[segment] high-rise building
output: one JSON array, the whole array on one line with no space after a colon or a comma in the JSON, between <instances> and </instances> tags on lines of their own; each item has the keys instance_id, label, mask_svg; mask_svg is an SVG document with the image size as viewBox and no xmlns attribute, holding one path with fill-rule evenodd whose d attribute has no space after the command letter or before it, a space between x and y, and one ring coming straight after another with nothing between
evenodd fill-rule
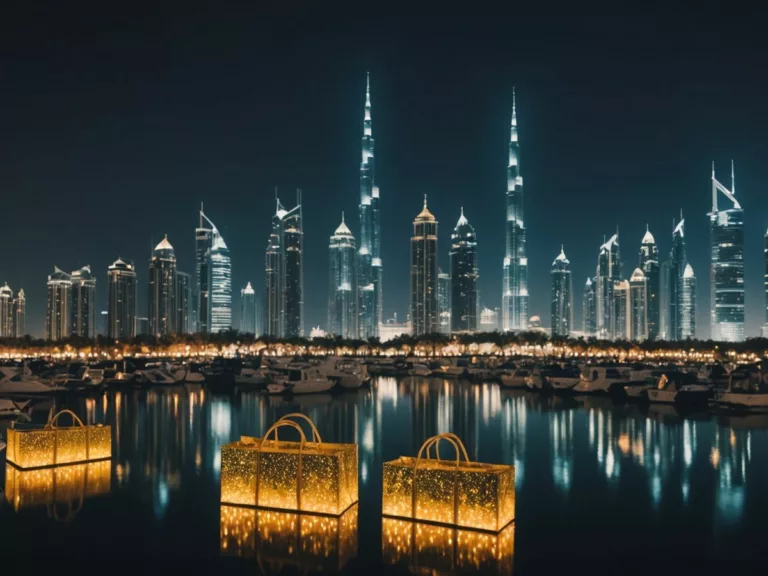
<instances>
[{"instance_id":1,"label":"high-rise building","mask_svg":"<svg viewBox=\"0 0 768 576\"><path fill-rule=\"evenodd\" d=\"M621 271L621 263L618 236L618 232L600 247L596 278L596 333L599 338L604 339L618 338L617 329L620 334L625 332L621 327L621 322L614 317L616 308L613 304L615 283L622 280Z\"/></svg>"},{"instance_id":2,"label":"high-rise building","mask_svg":"<svg viewBox=\"0 0 768 576\"><path fill-rule=\"evenodd\" d=\"M176 275L176 332L180 334L187 334L191 333L192 311L193 302L192 291L192 280L190 274L177 270Z\"/></svg>"},{"instance_id":3,"label":"high-rise building","mask_svg":"<svg viewBox=\"0 0 768 576\"><path fill-rule=\"evenodd\" d=\"M214 227L210 261L211 276L210 291L210 307L211 311L210 322L210 331L215 334L232 329L232 273L230 252L223 238L218 230Z\"/></svg>"},{"instance_id":4,"label":"high-rise building","mask_svg":"<svg viewBox=\"0 0 768 576\"><path fill-rule=\"evenodd\" d=\"M176 333L177 306L176 301L176 260L174 250L166 237L155 247L149 264L149 284L148 307L149 330L152 335L157 337L168 336Z\"/></svg>"},{"instance_id":5,"label":"high-rise building","mask_svg":"<svg viewBox=\"0 0 768 576\"><path fill-rule=\"evenodd\" d=\"M361 339L378 336L378 325L383 322L383 266L380 248L381 234L379 204L379 189L375 182L375 169L374 140L372 134L370 87L370 79L367 75L363 134L362 143L362 158L360 172L360 190L361 198L359 210L360 220L360 243L358 247L357 266L357 284L358 296L357 311L359 318L358 332Z\"/></svg>"},{"instance_id":6,"label":"high-rise building","mask_svg":"<svg viewBox=\"0 0 768 576\"><path fill-rule=\"evenodd\" d=\"M681 221L675 225L673 220L672 246L670 251L668 271L666 275L669 307L668 320L668 340L681 340L680 315L680 293L683 273L687 262L687 255L685 239L685 221L681 215Z\"/></svg>"},{"instance_id":7,"label":"high-rise building","mask_svg":"<svg viewBox=\"0 0 768 576\"><path fill-rule=\"evenodd\" d=\"M195 299L193 323L196 331L205 334L210 332L211 312L211 250L215 228L205 215L202 203L199 214L199 225L195 232L195 266L196 282L194 298Z\"/></svg>"},{"instance_id":8,"label":"high-rise building","mask_svg":"<svg viewBox=\"0 0 768 576\"><path fill-rule=\"evenodd\" d=\"M591 278L587 278L585 285L582 302L583 322L583 329L585 336L595 336L597 333L597 326L596 293L595 289L596 285L596 281Z\"/></svg>"},{"instance_id":9,"label":"high-rise building","mask_svg":"<svg viewBox=\"0 0 768 576\"><path fill-rule=\"evenodd\" d=\"M569 267L570 263L561 246L561 252L552 263L551 274L551 336L569 336L573 329L572 282L571 272Z\"/></svg>"},{"instance_id":10,"label":"high-rise building","mask_svg":"<svg viewBox=\"0 0 768 576\"><path fill-rule=\"evenodd\" d=\"M20 289L14 301L14 334L15 338L22 338L26 333L25 317L26 313L26 301L24 289Z\"/></svg>"},{"instance_id":11,"label":"high-rise building","mask_svg":"<svg viewBox=\"0 0 768 576\"><path fill-rule=\"evenodd\" d=\"M86 266L73 272L70 276L72 284L71 291L72 302L71 309L71 335L86 338L95 338L96 334L96 279L91 272L90 266Z\"/></svg>"},{"instance_id":12,"label":"high-rise building","mask_svg":"<svg viewBox=\"0 0 768 576\"><path fill-rule=\"evenodd\" d=\"M484 307L480 313L480 332L493 332L499 330L499 308L491 309Z\"/></svg>"},{"instance_id":13,"label":"high-rise building","mask_svg":"<svg viewBox=\"0 0 768 576\"><path fill-rule=\"evenodd\" d=\"M641 242L639 262L639 266L646 280L647 302L647 338L653 340L659 338L661 328L660 307L660 267L658 247L653 236L647 228Z\"/></svg>"},{"instance_id":14,"label":"high-rise building","mask_svg":"<svg viewBox=\"0 0 768 576\"><path fill-rule=\"evenodd\" d=\"M629 289L630 293L629 297L630 315L629 321L630 327L628 338L632 340L641 341L648 339L649 335L649 309L648 284L646 276L641 268L636 268L632 274L629 281Z\"/></svg>"},{"instance_id":15,"label":"high-rise building","mask_svg":"<svg viewBox=\"0 0 768 576\"><path fill-rule=\"evenodd\" d=\"M476 233L464 215L462 206L460 215L451 237L451 249L450 253L451 271L451 289L450 310L451 327L453 332L473 332L478 330L478 280L479 276Z\"/></svg>"},{"instance_id":16,"label":"high-rise building","mask_svg":"<svg viewBox=\"0 0 768 576\"><path fill-rule=\"evenodd\" d=\"M765 317L765 323L762 329L762 335L764 338L768 338L768 231L767 229L764 239L764 295Z\"/></svg>"},{"instance_id":17,"label":"high-rise building","mask_svg":"<svg viewBox=\"0 0 768 576\"><path fill-rule=\"evenodd\" d=\"M513 89L513 98L507 176L506 211L506 252L503 269L502 316L503 331L527 329L528 315L528 266L526 252L526 230L524 222L524 204L523 179L520 173L520 161L515 96Z\"/></svg>"},{"instance_id":18,"label":"high-rise building","mask_svg":"<svg viewBox=\"0 0 768 576\"><path fill-rule=\"evenodd\" d=\"M438 222L428 209L425 194L423 209L417 216L413 223L413 235L411 239L411 270L410 277L411 299L411 319L414 335L428 334L438 332L439 328L437 297L437 277L438 273L437 258L437 236Z\"/></svg>"},{"instance_id":19,"label":"high-rise building","mask_svg":"<svg viewBox=\"0 0 768 576\"><path fill-rule=\"evenodd\" d=\"M47 292L46 339L53 341L58 341L69 337L71 325L72 281L70 276L55 266L53 274L48 275Z\"/></svg>"},{"instance_id":20,"label":"high-rise building","mask_svg":"<svg viewBox=\"0 0 768 576\"><path fill-rule=\"evenodd\" d=\"M691 265L687 263L681 279L680 300L680 339L696 338L696 279Z\"/></svg>"},{"instance_id":21,"label":"high-rise building","mask_svg":"<svg viewBox=\"0 0 768 576\"><path fill-rule=\"evenodd\" d=\"M303 230L301 196L299 190L296 207L286 211L278 199L276 212L272 219L272 228L266 252L265 265L264 333L274 337L295 337L304 335L303 266Z\"/></svg>"},{"instance_id":22,"label":"high-rise building","mask_svg":"<svg viewBox=\"0 0 768 576\"><path fill-rule=\"evenodd\" d=\"M108 267L108 310L107 333L109 338L116 340L133 338L136 334L136 318L137 284L136 271L133 261L119 258Z\"/></svg>"},{"instance_id":23,"label":"high-rise building","mask_svg":"<svg viewBox=\"0 0 768 576\"><path fill-rule=\"evenodd\" d=\"M249 281L246 287L241 290L241 312L239 329L241 333L257 335L256 318L256 302L255 291Z\"/></svg>"},{"instance_id":24,"label":"high-rise building","mask_svg":"<svg viewBox=\"0 0 768 576\"><path fill-rule=\"evenodd\" d=\"M744 273L744 212L735 196L735 182L733 162L731 168L731 191L715 178L714 162L712 173L712 210L709 214L711 231L711 286L710 290L711 302L711 338L716 341L738 342L744 340L744 310L745 296ZM729 202L725 209L718 209L718 191L722 193Z\"/></svg>"},{"instance_id":25,"label":"high-rise building","mask_svg":"<svg viewBox=\"0 0 768 576\"><path fill-rule=\"evenodd\" d=\"M630 314L629 306L630 286L628 280L617 280L613 282L612 307L613 308L611 337L614 339L627 339L631 338Z\"/></svg>"},{"instance_id":26,"label":"high-rise building","mask_svg":"<svg viewBox=\"0 0 768 576\"><path fill-rule=\"evenodd\" d=\"M328 314L328 332L349 339L357 338L358 328L356 277L356 245L354 236L345 223L343 213L341 223L330 237L329 246L329 291Z\"/></svg>"},{"instance_id":27,"label":"high-rise building","mask_svg":"<svg viewBox=\"0 0 768 576\"><path fill-rule=\"evenodd\" d=\"M442 269L438 268L438 304L439 332L445 334L451 334L451 275L442 271Z\"/></svg>"},{"instance_id":28,"label":"high-rise building","mask_svg":"<svg viewBox=\"0 0 768 576\"><path fill-rule=\"evenodd\" d=\"M0 338L10 338L14 336L14 326L13 322L14 318L14 305L13 292L6 282L2 288L0 288Z\"/></svg>"}]
</instances>

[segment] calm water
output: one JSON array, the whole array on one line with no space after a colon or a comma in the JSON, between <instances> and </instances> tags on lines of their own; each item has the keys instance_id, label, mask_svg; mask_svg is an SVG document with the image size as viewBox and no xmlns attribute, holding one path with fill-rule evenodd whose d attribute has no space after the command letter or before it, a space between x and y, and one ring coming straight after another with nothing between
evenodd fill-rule
<instances>
[{"instance_id":1,"label":"calm water","mask_svg":"<svg viewBox=\"0 0 768 576\"><path fill-rule=\"evenodd\" d=\"M762 561L768 528L768 417L722 418L707 414L682 418L671 409L648 410L633 406L615 406L605 399L579 402L540 398L523 392L502 391L496 384L475 385L441 380L380 378L371 389L337 396L312 396L292 402L251 393L219 397L199 388L152 391L111 392L95 399L80 398L67 405L88 421L113 425L113 461L88 472L88 486L57 477L57 505L51 505L51 493L32 492L17 507L5 500L0 507L0 555L106 556L113 563L140 563L157 568L193 561L246 573L270 572L284 564L286 572L295 572L296 543L271 542L272 548L249 560L222 553L225 528L219 503L220 446L243 435L259 436L282 414L299 410L313 417L325 440L359 443L360 491L357 552L352 559L302 557L305 565L343 566L344 573L406 573L412 568L470 571L450 548L432 556L382 550L381 462L416 452L425 437L449 430L461 435L473 460L514 464L517 472L517 519L513 529L514 547L503 544L515 575L574 570L604 573L642 572L667 573L684 569L707 573ZM4 451L0 456L0 486L10 487ZM47 405L35 412L35 420L46 421ZM389 525L386 538L391 543L393 526Z\"/></svg>"}]
</instances>

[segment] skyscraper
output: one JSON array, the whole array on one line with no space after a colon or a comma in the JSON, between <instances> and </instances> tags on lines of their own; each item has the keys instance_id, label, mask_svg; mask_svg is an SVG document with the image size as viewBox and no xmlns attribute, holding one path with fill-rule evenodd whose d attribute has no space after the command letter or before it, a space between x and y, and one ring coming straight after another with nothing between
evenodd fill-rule
<instances>
[{"instance_id":1,"label":"skyscraper","mask_svg":"<svg viewBox=\"0 0 768 576\"><path fill-rule=\"evenodd\" d=\"M520 173L520 160L516 112L515 94L513 89L513 98L507 176L506 211L506 254L503 267L502 316L503 330L526 330L528 321L528 267L526 253L526 231L524 221L524 204L523 179Z\"/></svg>"},{"instance_id":2,"label":"skyscraper","mask_svg":"<svg viewBox=\"0 0 768 576\"><path fill-rule=\"evenodd\" d=\"M20 289L14 301L14 338L22 338L25 334L25 323L26 301L24 289Z\"/></svg>"},{"instance_id":3,"label":"skyscraper","mask_svg":"<svg viewBox=\"0 0 768 576\"><path fill-rule=\"evenodd\" d=\"M286 212L278 200L276 200L277 207L276 212L272 219L272 227L265 255L265 275L264 322L263 329L265 334L274 337L283 337L283 223L282 219Z\"/></svg>"},{"instance_id":4,"label":"skyscraper","mask_svg":"<svg viewBox=\"0 0 768 576\"><path fill-rule=\"evenodd\" d=\"M91 271L90 266L86 266L73 272L70 277L72 284L71 293L72 299L71 312L72 316L71 335L87 338L96 338L96 312L95 308L96 296L96 280Z\"/></svg>"},{"instance_id":5,"label":"skyscraper","mask_svg":"<svg viewBox=\"0 0 768 576\"><path fill-rule=\"evenodd\" d=\"M47 289L48 293L47 302L46 329L46 339L53 341L61 340L70 337L71 319L71 294L72 284L71 277L55 266L53 274L48 276Z\"/></svg>"},{"instance_id":6,"label":"skyscraper","mask_svg":"<svg viewBox=\"0 0 768 576\"><path fill-rule=\"evenodd\" d=\"M451 292L452 288L451 281L451 275L442 271L442 269L438 268L438 308L439 332L445 334L451 334Z\"/></svg>"},{"instance_id":7,"label":"skyscraper","mask_svg":"<svg viewBox=\"0 0 768 576\"><path fill-rule=\"evenodd\" d=\"M241 290L241 310L239 330L242 333L257 335L256 320L256 308L255 291L249 281L246 287Z\"/></svg>"},{"instance_id":8,"label":"skyscraper","mask_svg":"<svg viewBox=\"0 0 768 576\"><path fill-rule=\"evenodd\" d=\"M613 282L612 307L613 308L611 338L616 339L631 339L631 334L629 301L630 293L630 286L628 280L617 280Z\"/></svg>"},{"instance_id":9,"label":"skyscraper","mask_svg":"<svg viewBox=\"0 0 768 576\"><path fill-rule=\"evenodd\" d=\"M561 245L561 252L552 263L551 274L551 335L568 337L573 329L572 282L571 272L569 268L569 262Z\"/></svg>"},{"instance_id":10,"label":"skyscraper","mask_svg":"<svg viewBox=\"0 0 768 576\"><path fill-rule=\"evenodd\" d=\"M330 237L329 246L329 291L328 314L328 332L349 339L357 338L358 328L356 277L356 248L355 239L345 222L343 213L341 223Z\"/></svg>"},{"instance_id":11,"label":"skyscraper","mask_svg":"<svg viewBox=\"0 0 768 576\"><path fill-rule=\"evenodd\" d=\"M641 268L636 268L629 280L630 300L630 332L628 338L632 340L641 341L648 339L649 335L649 321L648 323L649 309L648 286L646 276Z\"/></svg>"},{"instance_id":12,"label":"skyscraper","mask_svg":"<svg viewBox=\"0 0 768 576\"><path fill-rule=\"evenodd\" d=\"M417 216L413 223L413 235L411 239L411 268L410 277L411 299L410 305L413 334L418 335L438 332L439 328L437 297L437 277L438 273L437 258L437 233L438 223L427 207L427 200L425 194L423 209Z\"/></svg>"},{"instance_id":13,"label":"skyscraper","mask_svg":"<svg viewBox=\"0 0 768 576\"><path fill-rule=\"evenodd\" d=\"M670 252L668 272L666 275L669 307L668 320L668 340L681 340L680 315L680 293L683 273L687 262L687 255L684 230L685 222L681 215L681 220L677 225L673 225L672 246Z\"/></svg>"},{"instance_id":14,"label":"skyscraper","mask_svg":"<svg viewBox=\"0 0 768 576\"><path fill-rule=\"evenodd\" d=\"M116 340L133 338L136 334L136 316L137 282L135 266L131 260L119 258L108 267L108 324L107 333L109 338Z\"/></svg>"},{"instance_id":15,"label":"skyscraper","mask_svg":"<svg viewBox=\"0 0 768 576\"><path fill-rule=\"evenodd\" d=\"M473 332L478 330L478 281L479 275L478 268L477 239L474 229L469 223L464 214L462 206L460 215L451 237L451 249L450 253L451 271L451 284L450 311L451 328L453 332Z\"/></svg>"},{"instance_id":16,"label":"skyscraper","mask_svg":"<svg viewBox=\"0 0 768 576\"><path fill-rule=\"evenodd\" d=\"M358 249L357 275L358 297L357 312L359 316L358 332L362 339L378 336L378 325L382 320L383 298L382 288L383 270L380 248L380 238L379 189L375 182L375 171L374 140L372 134L371 103L370 96L370 79L367 75L363 134L362 143L362 158L360 172L360 190L361 198L359 210L360 220L360 243Z\"/></svg>"},{"instance_id":17,"label":"skyscraper","mask_svg":"<svg viewBox=\"0 0 768 576\"><path fill-rule=\"evenodd\" d=\"M205 216L202 203L199 214L199 225L195 232L196 245L195 256L195 268L196 278L194 315L195 331L205 334L210 332L211 312L210 290L211 280L211 251L214 225Z\"/></svg>"},{"instance_id":18,"label":"skyscraper","mask_svg":"<svg viewBox=\"0 0 768 576\"><path fill-rule=\"evenodd\" d=\"M744 305L745 301L744 280L744 212L735 196L735 182L733 162L731 166L731 191L722 185L715 177L714 162L712 172L712 210L709 214L711 233L711 272L710 276L711 316L711 336L712 340L735 342L744 340ZM718 209L718 191L722 193L728 201L726 209Z\"/></svg>"},{"instance_id":19,"label":"skyscraper","mask_svg":"<svg viewBox=\"0 0 768 576\"><path fill-rule=\"evenodd\" d=\"M191 333L192 311L193 300L191 278L190 274L177 270L176 275L176 332L180 334L186 334Z\"/></svg>"},{"instance_id":20,"label":"skyscraper","mask_svg":"<svg viewBox=\"0 0 768 576\"><path fill-rule=\"evenodd\" d=\"M621 322L616 323L615 314L616 309L613 304L615 283L621 280L621 263L619 247L618 232L600 247L596 278L596 335L602 339L611 339L621 337L616 334L617 329L623 334L625 330L621 328Z\"/></svg>"},{"instance_id":21,"label":"skyscraper","mask_svg":"<svg viewBox=\"0 0 768 576\"><path fill-rule=\"evenodd\" d=\"M155 247L149 264L149 290L148 309L149 329L151 334L158 337L170 335L176 333L177 308L176 303L176 260L174 250L166 237Z\"/></svg>"},{"instance_id":22,"label":"skyscraper","mask_svg":"<svg viewBox=\"0 0 768 576\"><path fill-rule=\"evenodd\" d=\"M9 338L14 336L13 322L14 318L13 292L6 282L0 290L0 338Z\"/></svg>"},{"instance_id":23,"label":"skyscraper","mask_svg":"<svg viewBox=\"0 0 768 576\"><path fill-rule=\"evenodd\" d=\"M583 308L583 329L585 336L595 336L597 332L597 328L596 291L595 292L596 282L591 278L587 278L585 285L582 304Z\"/></svg>"},{"instance_id":24,"label":"skyscraper","mask_svg":"<svg viewBox=\"0 0 768 576\"><path fill-rule=\"evenodd\" d=\"M210 331L215 334L232 329L232 273L230 252L223 238L214 226L212 244L210 252L210 268L211 272L210 295L210 307L211 311L210 322Z\"/></svg>"},{"instance_id":25,"label":"skyscraper","mask_svg":"<svg viewBox=\"0 0 768 576\"><path fill-rule=\"evenodd\" d=\"M639 266L642 271L647 283L646 289L647 293L647 338L653 340L659 337L661 327L660 308L660 273L659 252L653 236L647 228L646 232L642 239L640 251Z\"/></svg>"},{"instance_id":26,"label":"skyscraper","mask_svg":"<svg viewBox=\"0 0 768 576\"><path fill-rule=\"evenodd\" d=\"M680 339L696 338L696 279L691 265L687 262L681 279L680 300Z\"/></svg>"},{"instance_id":27,"label":"skyscraper","mask_svg":"<svg viewBox=\"0 0 768 576\"><path fill-rule=\"evenodd\" d=\"M765 323L762 329L762 335L764 338L768 338L768 231L767 229L764 239L764 296L765 318Z\"/></svg>"}]
</instances>

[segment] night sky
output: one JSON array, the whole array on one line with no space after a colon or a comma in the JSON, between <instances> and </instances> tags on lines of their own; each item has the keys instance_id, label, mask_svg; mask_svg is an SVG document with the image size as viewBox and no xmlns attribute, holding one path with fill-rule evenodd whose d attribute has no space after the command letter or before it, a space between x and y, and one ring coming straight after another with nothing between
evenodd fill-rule
<instances>
[{"instance_id":1,"label":"night sky","mask_svg":"<svg viewBox=\"0 0 768 576\"><path fill-rule=\"evenodd\" d=\"M0 5L0 193L3 221L0 279L27 293L27 331L44 335L46 279L55 264L68 272L89 263L98 279L99 309L106 308L106 267L118 256L135 259L139 273L139 310L145 315L149 251L167 232L182 270L194 273L194 230L201 200L232 250L236 322L240 290L248 280L262 293L264 258L276 185L286 207L293 204L297 186L304 195L306 327L326 323L328 240L345 210L351 229L358 236L359 169L366 69L371 71L377 185L381 188L385 317L408 310L409 236L425 192L439 223L441 266L447 270L450 235L462 207L478 235L481 300L490 307L500 306L508 132L512 90L516 85L532 296L529 311L549 323L550 266L563 242L574 274L576 328L581 328L581 292L587 276L593 275L602 238L620 228L624 275L631 275L647 222L665 259L669 251L673 217L684 211L689 255L698 280L698 337L709 335L709 233L707 213L711 205L710 165L715 159L721 181L729 185L729 159L736 161L736 193L746 212L747 335L757 335L763 320L763 238L768 222L768 84L764 16L737 8L699 7L694 13L664 5L613 3L587 10L577 3L532 8L506 3L477 14L445 12L450 3L431 9L359 2L343 10L328 3L284 13L259 1L244 6L181 4L25 2Z\"/></svg>"}]
</instances>

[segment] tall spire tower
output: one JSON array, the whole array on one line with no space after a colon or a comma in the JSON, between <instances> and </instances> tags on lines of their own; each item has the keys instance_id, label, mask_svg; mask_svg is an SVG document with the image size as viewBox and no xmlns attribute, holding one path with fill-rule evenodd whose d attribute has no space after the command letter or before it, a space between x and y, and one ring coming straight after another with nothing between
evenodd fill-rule
<instances>
[{"instance_id":1,"label":"tall spire tower","mask_svg":"<svg viewBox=\"0 0 768 576\"><path fill-rule=\"evenodd\" d=\"M360 242L357 253L358 283L358 298L359 336L365 339L378 336L378 326L382 316L382 289L383 269L380 248L379 188L375 185L375 175L374 140L372 134L372 126L370 88L370 77L368 73L366 84L366 92L362 146L362 158L360 172Z\"/></svg>"},{"instance_id":2,"label":"tall spire tower","mask_svg":"<svg viewBox=\"0 0 768 576\"><path fill-rule=\"evenodd\" d=\"M526 330L528 325L528 268L526 252L526 231L524 221L524 204L523 179L520 173L518 131L517 125L515 93L513 88L513 97L507 175L506 210L506 248L503 266L502 325L504 330Z\"/></svg>"}]
</instances>

